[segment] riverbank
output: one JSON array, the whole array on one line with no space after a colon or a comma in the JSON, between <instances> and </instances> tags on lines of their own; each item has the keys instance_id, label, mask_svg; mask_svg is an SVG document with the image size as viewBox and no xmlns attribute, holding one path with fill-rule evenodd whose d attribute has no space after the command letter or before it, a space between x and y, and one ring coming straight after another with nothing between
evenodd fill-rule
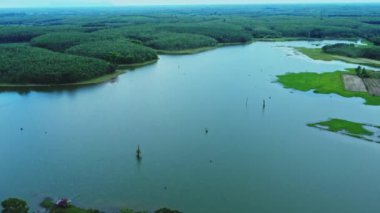
<instances>
[{"instance_id":1,"label":"riverbank","mask_svg":"<svg viewBox=\"0 0 380 213\"><path fill-rule=\"evenodd\" d=\"M293 49L295 49L299 52L315 60L330 61L338 60L341 61L353 64L357 64L374 67L380 67L380 61L371 59L363 58L353 58L325 53L323 51L321 48L313 48L297 47Z\"/></svg>"},{"instance_id":2,"label":"riverbank","mask_svg":"<svg viewBox=\"0 0 380 213\"><path fill-rule=\"evenodd\" d=\"M106 82L114 79L118 76L125 73L130 69L133 69L149 65L156 63L159 59L154 60L141 63L125 65L119 65L115 72L108 74L84 81L74 83L60 84L14 84L0 83L0 88L22 88L45 87L51 87L80 86L98 84ZM251 44L255 42L275 42L298 41L304 40L311 41L321 41L321 39L314 39L299 37L285 37L281 38L271 38L253 39L247 42L239 43L240 42L230 43L220 43L215 46L207 47L203 47L194 49L174 50L156 50L157 53L163 55L189 55L204 52L223 47L232 46L243 45L247 45ZM321 60L328 61L339 60L344 61L350 63L359 64L377 67L380 67L380 61L373 60L369 59L357 59L341 56L334 55L323 53L322 48L314 48L296 47L295 49L300 52L315 60Z\"/></svg>"},{"instance_id":3,"label":"riverbank","mask_svg":"<svg viewBox=\"0 0 380 213\"><path fill-rule=\"evenodd\" d=\"M247 45L251 44L257 40L251 40L251 41L239 43L238 42L234 43L220 43L215 46L205 47L197 48L193 49L175 50L156 50L158 54L165 55L188 55L200 53L215 49L223 47L232 46L243 45Z\"/></svg>"},{"instance_id":4,"label":"riverbank","mask_svg":"<svg viewBox=\"0 0 380 213\"><path fill-rule=\"evenodd\" d=\"M100 76L89 80L72 83L62 84L14 84L0 83L0 89L3 88L11 89L18 88L32 88L39 87L37 88L46 87L60 87L81 86L98 84L110 81L125 73L130 69L134 69L137 68L142 67L156 63L159 59L154 60L141 63L123 65L119 65L115 72L105 75ZM174 51L170 51L156 50L158 54L165 55L188 55L195 54L223 47L232 46L242 45L246 45L250 44L254 42L254 40L250 40L252 41L241 43L227 43L219 44L215 46L211 47L205 47L193 49L189 49Z\"/></svg>"},{"instance_id":5,"label":"riverbank","mask_svg":"<svg viewBox=\"0 0 380 213\"><path fill-rule=\"evenodd\" d=\"M77 86L83 86L87 85L98 84L110 81L116 78L120 75L125 73L129 70L149 65L156 63L158 59L141 63L140 63L125 65L119 65L115 72L95 78L84 81L74 83L60 84L12 84L0 83L0 89L3 88L23 88L44 87L56 87Z\"/></svg>"}]
</instances>

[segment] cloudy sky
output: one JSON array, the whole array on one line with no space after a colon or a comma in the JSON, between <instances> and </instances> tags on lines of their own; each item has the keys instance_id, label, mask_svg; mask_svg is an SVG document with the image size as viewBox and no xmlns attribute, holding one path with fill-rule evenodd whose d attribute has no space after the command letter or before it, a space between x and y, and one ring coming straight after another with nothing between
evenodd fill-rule
<instances>
[{"instance_id":1,"label":"cloudy sky","mask_svg":"<svg viewBox=\"0 0 380 213\"><path fill-rule=\"evenodd\" d=\"M380 3L380 0L206 0L208 1L202 0L0 0L0 7L54 7L63 6L67 7L76 6L109 6L132 5L159 5L182 4L240 4L263 3L361 3L365 2L374 3Z\"/></svg>"}]
</instances>

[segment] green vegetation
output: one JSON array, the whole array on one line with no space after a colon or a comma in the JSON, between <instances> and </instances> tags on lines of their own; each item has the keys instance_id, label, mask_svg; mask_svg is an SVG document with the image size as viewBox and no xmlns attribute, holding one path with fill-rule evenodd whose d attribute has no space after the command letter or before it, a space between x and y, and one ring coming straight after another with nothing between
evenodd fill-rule
<instances>
[{"instance_id":1,"label":"green vegetation","mask_svg":"<svg viewBox=\"0 0 380 213\"><path fill-rule=\"evenodd\" d=\"M108 30L101 33L97 32L90 33L78 32L73 31L71 32L57 32L49 33L33 38L30 43L33 46L49 49L54 51L58 51L62 52L71 47L88 42L95 41L112 40L116 40L124 37L117 33L108 33Z\"/></svg>"},{"instance_id":2,"label":"green vegetation","mask_svg":"<svg viewBox=\"0 0 380 213\"><path fill-rule=\"evenodd\" d=\"M376 67L380 67L380 61L366 58L351 58L346 56L334 55L327 53L322 50L322 48L308 48L300 47L298 48L294 48L296 49L300 52L315 60L319 60L328 61L338 60L343 61L348 63L365 65L370 66Z\"/></svg>"},{"instance_id":3,"label":"green vegetation","mask_svg":"<svg viewBox=\"0 0 380 213\"><path fill-rule=\"evenodd\" d=\"M376 139L370 137L376 133L364 127L371 127L380 131L380 127L375 126L366 124L353 122L340 119L330 119L330 120L322 122L308 124L308 126L317 128L333 132L335 132L366 140L370 141L379 142L380 142L380 139Z\"/></svg>"},{"instance_id":4,"label":"green vegetation","mask_svg":"<svg viewBox=\"0 0 380 213\"><path fill-rule=\"evenodd\" d=\"M148 213L145 211L136 211L132 209L123 209L119 211L121 212L119 213Z\"/></svg>"},{"instance_id":5,"label":"green vegetation","mask_svg":"<svg viewBox=\"0 0 380 213\"><path fill-rule=\"evenodd\" d=\"M298 47L294 49L296 49L303 54L306 55L312 59L316 60L320 60L327 61L338 60L333 55L324 53L321 48L312 48Z\"/></svg>"},{"instance_id":6,"label":"green vegetation","mask_svg":"<svg viewBox=\"0 0 380 213\"><path fill-rule=\"evenodd\" d=\"M75 206L70 204L66 207L65 208L61 207L59 207L54 203L52 199L48 198L47 198L41 202L40 205L42 207L47 210L48 210L49 213L100 213L100 211L99 210L91 209L85 209L79 208Z\"/></svg>"},{"instance_id":7,"label":"green vegetation","mask_svg":"<svg viewBox=\"0 0 380 213\"><path fill-rule=\"evenodd\" d=\"M344 61L350 63L365 65L376 67L380 67L380 47L372 45L360 45L337 43L339 44L327 45L321 48L305 48L301 47L296 49L300 52L315 60L322 60L326 61L339 60Z\"/></svg>"},{"instance_id":8,"label":"green vegetation","mask_svg":"<svg viewBox=\"0 0 380 213\"><path fill-rule=\"evenodd\" d=\"M27 42L31 40L31 39L44 33L44 32L43 28L39 27L23 26L1 26L0 29L0 41L1 43L22 42Z\"/></svg>"},{"instance_id":9,"label":"green vegetation","mask_svg":"<svg viewBox=\"0 0 380 213\"><path fill-rule=\"evenodd\" d=\"M340 119L330 119L330 120L322 122L310 124L307 125L314 127L319 126L325 127L330 131L335 132L346 131L351 134L360 135L373 135L373 132L370 131L364 128L364 124L358 123L353 122Z\"/></svg>"},{"instance_id":10,"label":"green vegetation","mask_svg":"<svg viewBox=\"0 0 380 213\"><path fill-rule=\"evenodd\" d=\"M23 84L60 84L71 83L88 80L93 78L112 73L116 70L113 65L102 60L53 52L45 49L31 47L27 45L19 44L8 44L6 45L0 45L0 83Z\"/></svg>"},{"instance_id":11,"label":"green vegetation","mask_svg":"<svg viewBox=\"0 0 380 213\"><path fill-rule=\"evenodd\" d=\"M369 38L369 41L373 43L374 45L379 46L380 46L380 36L376 36L378 37L373 37Z\"/></svg>"},{"instance_id":12,"label":"green vegetation","mask_svg":"<svg viewBox=\"0 0 380 213\"><path fill-rule=\"evenodd\" d=\"M364 67L359 66L354 70L357 76L361 78L365 78L380 79L380 73L379 71L369 70Z\"/></svg>"},{"instance_id":13,"label":"green vegetation","mask_svg":"<svg viewBox=\"0 0 380 213\"><path fill-rule=\"evenodd\" d=\"M73 205L69 202L65 202L64 205L60 204L56 204L51 198L45 198L40 204L40 206L50 213L101 213L102 211L95 209L85 209L77 207ZM26 202L22 200L15 198L10 198L1 202L2 209L2 213L29 213L29 208ZM169 208L162 208L153 212L156 213L181 213L180 211L168 209ZM130 209L121 209L119 213L148 213L148 211L137 211Z\"/></svg>"},{"instance_id":14,"label":"green vegetation","mask_svg":"<svg viewBox=\"0 0 380 213\"><path fill-rule=\"evenodd\" d=\"M352 58L367 58L376 60L380 60L380 47L374 46L368 46L364 45L360 46L356 46L353 44L346 44L338 43L340 44L328 45L327 45L322 48L323 52L331 54L336 55L344 56Z\"/></svg>"},{"instance_id":15,"label":"green vegetation","mask_svg":"<svg viewBox=\"0 0 380 213\"><path fill-rule=\"evenodd\" d=\"M90 42L78 45L71 48L65 52L72 54L85 56L102 59L111 62L115 64L132 64L141 63L149 61L153 61L158 59L158 57L154 50L151 49L138 44L133 43L127 40L123 39L124 40L110 40Z\"/></svg>"},{"instance_id":16,"label":"green vegetation","mask_svg":"<svg viewBox=\"0 0 380 213\"><path fill-rule=\"evenodd\" d=\"M2 209L3 207L2 213L27 213L29 209L29 208L26 202L22 200L15 198L10 198L1 202Z\"/></svg>"},{"instance_id":17,"label":"green vegetation","mask_svg":"<svg viewBox=\"0 0 380 213\"><path fill-rule=\"evenodd\" d=\"M183 33L159 33L156 38L145 43L148 46L158 50L177 51L191 49L195 49L209 47L213 47L217 45L217 41L214 39L206 36L200 35L191 34Z\"/></svg>"},{"instance_id":18,"label":"green vegetation","mask_svg":"<svg viewBox=\"0 0 380 213\"><path fill-rule=\"evenodd\" d=\"M49 33L35 38L31 41L31 45L34 46L49 49L55 51L63 51L73 46L89 41L91 37L85 33L79 32L61 32L57 33Z\"/></svg>"},{"instance_id":19,"label":"green vegetation","mask_svg":"<svg viewBox=\"0 0 380 213\"><path fill-rule=\"evenodd\" d=\"M370 105L380 105L380 97L372 96L365 92L356 92L346 91L344 88L344 84L342 78L342 74L347 73L351 73L354 71L340 71L325 73L312 73L308 72L296 73L289 73L282 75L277 76L278 78L278 82L284 85L285 88L289 88L298 90L303 91L309 91L314 90L315 93L328 94L336 94L345 97L359 97L365 99L365 104Z\"/></svg>"},{"instance_id":20,"label":"green vegetation","mask_svg":"<svg viewBox=\"0 0 380 213\"><path fill-rule=\"evenodd\" d=\"M172 32L183 33L187 33L198 34L210 37L216 40L221 43L244 43L249 41L252 39L252 35L248 32L244 30L241 26L217 22L212 23L190 24L178 24L174 26L173 25L163 26L161 29Z\"/></svg>"},{"instance_id":21,"label":"green vegetation","mask_svg":"<svg viewBox=\"0 0 380 213\"><path fill-rule=\"evenodd\" d=\"M61 53L53 55L55 60L64 61L69 59L73 60L73 66L64 65L62 69L54 68L54 77L41 74L52 68L50 56L38 49L26 48L33 51L25 51L21 54L15 53L11 48L2 48L2 52L9 56L7 60L27 62L24 58L38 58L37 63L42 71L37 75L25 73L31 70L35 73L36 65L30 64L22 65L34 67L24 69L22 76L31 75L27 78L19 77L19 67L6 66L2 70L1 83L12 84L34 83L43 84L53 84L65 82L77 82L90 79L86 77L96 78L109 72L98 72L100 68L94 70L95 75L88 75L88 68L93 65L85 65L86 59L71 56L72 54L105 60L115 65L122 64L144 63L154 61L157 57L156 53L175 54L187 54L196 53L229 44L240 44L250 42L254 40L273 40L277 41L286 40L311 39L356 39L361 38L372 43L367 49L358 51L349 47L339 47L344 49L343 53L331 55L313 50L301 50L312 54L316 58L321 57L325 60L342 60L352 63L380 66L380 62L372 59L378 59L378 47L380 39L380 27L378 19L380 15L380 5L368 5L364 4L359 7L355 5L270 5L248 5L202 7L198 6L175 7L113 8L69 9L8 9L0 11L0 43L26 43L23 45L42 48ZM66 72L71 72L69 80L57 76L69 75ZM42 53L38 56L27 56L24 54L35 54ZM39 63L43 59L49 63ZM81 68L86 69L82 75ZM58 62L56 66L60 66L62 62ZM355 58L358 56L367 58ZM74 69L69 71L64 69Z\"/></svg>"},{"instance_id":22,"label":"green vegetation","mask_svg":"<svg viewBox=\"0 0 380 213\"><path fill-rule=\"evenodd\" d=\"M153 213L182 213L180 211L168 209L169 208L162 208L157 210Z\"/></svg>"}]
</instances>

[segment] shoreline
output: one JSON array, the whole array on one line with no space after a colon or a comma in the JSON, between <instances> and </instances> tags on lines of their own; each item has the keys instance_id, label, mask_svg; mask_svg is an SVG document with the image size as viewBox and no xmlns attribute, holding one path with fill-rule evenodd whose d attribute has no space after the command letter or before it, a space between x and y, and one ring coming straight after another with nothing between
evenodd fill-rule
<instances>
[{"instance_id":1,"label":"shoreline","mask_svg":"<svg viewBox=\"0 0 380 213\"><path fill-rule=\"evenodd\" d=\"M253 43L257 41L255 40L254 41L253 39L247 42L238 43L240 42L224 43L219 43L215 46L203 47L193 49L175 50L156 50L159 55L188 55L200 53L216 49L224 47L232 46L247 45L248 45Z\"/></svg>"},{"instance_id":2,"label":"shoreline","mask_svg":"<svg viewBox=\"0 0 380 213\"><path fill-rule=\"evenodd\" d=\"M17 89L32 88L30 89L37 88L62 87L81 86L92 85L104 83L110 81L127 72L134 69L154 64L158 62L160 58L150 61L133 64L124 64L118 65L117 69L112 73L100 76L99 77L83 81L73 83L57 84L14 84L0 83L0 89ZM241 43L235 42L237 43L220 43L215 46L211 47L205 47L193 49L180 50L176 51L170 51L156 50L159 55L188 55L200 53L219 48L224 47L230 46L247 45L254 43L256 41L252 40L247 42Z\"/></svg>"},{"instance_id":3,"label":"shoreline","mask_svg":"<svg viewBox=\"0 0 380 213\"><path fill-rule=\"evenodd\" d=\"M314 60L331 61L340 61L352 64L367 66L369 66L375 68L379 68L380 66L380 61L372 59L364 58L352 58L344 56L336 55L332 54L324 53L321 48L315 48L297 47L293 47L293 49L294 49L300 53Z\"/></svg>"},{"instance_id":4,"label":"shoreline","mask_svg":"<svg viewBox=\"0 0 380 213\"><path fill-rule=\"evenodd\" d=\"M57 84L16 84L0 83L0 90L3 89L32 88L30 89L36 88L63 87L92 85L104 83L110 81L127 72L134 69L157 63L159 61L159 57L157 59L145 62L133 64L124 64L118 65L117 69L112 73L104 75L91 79L83 81L73 83ZM321 41L327 39L314 39L298 37L285 37L283 38L267 38L253 39L249 41L240 43L239 42L229 43L219 43L215 46L195 48L196 49L172 50L156 50L158 55L189 55L201 53L220 48L225 47L231 46L248 45L257 42L277 42L300 41ZM320 50L317 48L314 49L310 48L293 48L301 53L315 60L319 60L330 61L336 60L343 61L349 63L358 64L376 67L380 67L380 61L375 61L379 64L373 63L360 63L356 61L361 61L361 59L355 59L341 56L337 56L329 54L321 53L317 54L313 53L308 53L313 51ZM329 38L336 40L355 40L354 38L350 39L336 38Z\"/></svg>"},{"instance_id":5,"label":"shoreline","mask_svg":"<svg viewBox=\"0 0 380 213\"><path fill-rule=\"evenodd\" d=\"M149 65L155 64L160 59L156 59L154 60L141 63L131 64L118 65L117 69L112 73L100 76L99 77L83 81L73 83L57 84L12 84L0 83L0 89L9 88L33 88L54 87L64 87L77 86L81 86L97 84L108 82L125 73L129 70L133 70L133 69Z\"/></svg>"}]
</instances>

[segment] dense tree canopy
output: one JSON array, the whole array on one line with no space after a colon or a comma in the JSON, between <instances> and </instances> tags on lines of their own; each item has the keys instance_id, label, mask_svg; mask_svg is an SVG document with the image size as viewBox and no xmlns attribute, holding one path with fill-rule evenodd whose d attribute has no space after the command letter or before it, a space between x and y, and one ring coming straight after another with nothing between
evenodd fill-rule
<instances>
[{"instance_id":1,"label":"dense tree canopy","mask_svg":"<svg viewBox=\"0 0 380 213\"><path fill-rule=\"evenodd\" d=\"M10 198L1 202L2 209L2 213L27 213L29 209L29 208L26 202L22 200L15 198Z\"/></svg>"},{"instance_id":2,"label":"dense tree canopy","mask_svg":"<svg viewBox=\"0 0 380 213\"><path fill-rule=\"evenodd\" d=\"M11 10L0 10L0 43L23 43L24 52L20 46L1 46L1 83L41 83L74 82L100 75L109 72L113 66L105 61L115 64L126 64L147 62L157 58L156 52L178 52L210 47L228 43L244 43L256 39L279 38L316 39L366 39L374 44L366 47L348 46L336 46L323 48L325 52L352 57L364 57L374 59L379 59L379 49L375 46L380 44L380 26L378 18L380 14L380 5L362 5L358 6L338 5L331 6L323 5L273 5L269 7L264 5L240 6L219 6L205 7L197 6L175 7L97 8L86 9L82 8L60 9ZM99 67L94 66L98 63Z\"/></svg>"},{"instance_id":3,"label":"dense tree canopy","mask_svg":"<svg viewBox=\"0 0 380 213\"><path fill-rule=\"evenodd\" d=\"M141 63L154 60L158 58L157 54L151 48L145 47L141 45L133 43L125 39L120 39L118 40L109 40L89 42L75 46L67 50L66 52L72 54L92 57L106 60L113 63L118 64L130 64Z\"/></svg>"},{"instance_id":4,"label":"dense tree canopy","mask_svg":"<svg viewBox=\"0 0 380 213\"><path fill-rule=\"evenodd\" d=\"M226 24L222 21L223 22L215 22L195 24L180 24L164 26L160 29L162 29L173 32L184 33L188 33L199 34L213 38L221 43L242 43L250 41L252 39L252 35L241 27L236 25Z\"/></svg>"},{"instance_id":5,"label":"dense tree canopy","mask_svg":"<svg viewBox=\"0 0 380 213\"><path fill-rule=\"evenodd\" d=\"M1 26L0 29L0 42L4 43L17 42L26 42L31 40L31 39L44 33L43 29L39 27L21 26Z\"/></svg>"},{"instance_id":6,"label":"dense tree canopy","mask_svg":"<svg viewBox=\"0 0 380 213\"><path fill-rule=\"evenodd\" d=\"M105 33L108 31L104 31L103 33L96 32L90 33L77 32L73 31L74 32L60 32L48 33L35 38L31 41L31 45L56 51L63 51L73 46L84 43L93 41L112 40L117 39L123 37L116 33Z\"/></svg>"},{"instance_id":7,"label":"dense tree canopy","mask_svg":"<svg viewBox=\"0 0 380 213\"><path fill-rule=\"evenodd\" d=\"M324 52L331 54L339 55L344 56L355 58L367 58L371 59L380 60L380 47L376 46L356 46L352 44L336 44L332 45L328 45L322 48Z\"/></svg>"},{"instance_id":8,"label":"dense tree canopy","mask_svg":"<svg viewBox=\"0 0 380 213\"><path fill-rule=\"evenodd\" d=\"M31 84L54 84L71 83L91 79L114 71L115 67L108 63L102 60L53 52L48 50L27 46L29 45L17 44L9 44L5 45L0 45L0 83Z\"/></svg>"},{"instance_id":9,"label":"dense tree canopy","mask_svg":"<svg viewBox=\"0 0 380 213\"><path fill-rule=\"evenodd\" d=\"M55 51L63 51L72 46L80 44L80 43L89 41L91 37L86 33L76 32L57 32L55 33L51 33L45 34L35 38L31 41L31 45L38 47L49 49Z\"/></svg>"},{"instance_id":10,"label":"dense tree canopy","mask_svg":"<svg viewBox=\"0 0 380 213\"><path fill-rule=\"evenodd\" d=\"M146 45L155 49L162 50L175 50L192 49L204 47L209 47L216 46L218 42L214 39L206 36L194 34L182 33L171 33L163 32L156 35L155 38L149 41L145 42L145 46Z\"/></svg>"}]
</instances>

